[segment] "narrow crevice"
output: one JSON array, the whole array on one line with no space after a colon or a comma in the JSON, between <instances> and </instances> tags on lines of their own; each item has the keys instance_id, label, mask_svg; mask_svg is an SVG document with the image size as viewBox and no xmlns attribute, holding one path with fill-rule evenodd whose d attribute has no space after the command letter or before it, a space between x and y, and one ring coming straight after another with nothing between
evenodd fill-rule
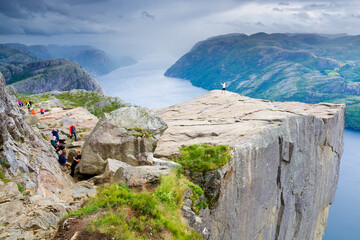
<instances>
[{"instance_id":1,"label":"narrow crevice","mask_svg":"<svg viewBox=\"0 0 360 240\"><path fill-rule=\"evenodd\" d=\"M279 209L278 215L276 228L275 239L279 239L280 230L283 216L284 212L285 205L283 196L283 192L281 192L281 198L280 196L281 205Z\"/></svg>"}]
</instances>

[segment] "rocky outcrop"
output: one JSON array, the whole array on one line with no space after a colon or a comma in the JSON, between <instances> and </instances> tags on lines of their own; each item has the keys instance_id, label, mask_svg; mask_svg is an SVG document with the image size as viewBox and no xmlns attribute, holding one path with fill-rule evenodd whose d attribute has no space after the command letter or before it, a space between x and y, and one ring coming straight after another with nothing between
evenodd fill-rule
<instances>
[{"instance_id":1,"label":"rocky outcrop","mask_svg":"<svg viewBox=\"0 0 360 240\"><path fill-rule=\"evenodd\" d=\"M123 56L115 60L111 58L103 51L90 46L82 45L65 46L53 45L31 45L29 46L21 44L15 43L8 44L4 45L12 48L32 53L36 56L41 59L66 58L70 60L78 63L94 76L98 75L102 75L110 72L120 67L131 65L137 62L133 59L127 56Z\"/></svg>"},{"instance_id":2,"label":"rocky outcrop","mask_svg":"<svg viewBox=\"0 0 360 240\"><path fill-rule=\"evenodd\" d=\"M251 99L231 92L222 95L219 91L213 91L192 100L164 109L156 110L157 114L165 120L169 127L159 141L154 156L169 159L183 146L194 144L228 144L232 149L232 158L223 171L217 172L222 175L217 180L218 199L211 209L211 213L202 219L201 231L207 239L322 239L326 225L329 209L333 201L338 179L340 159L343 151L344 105L322 104L311 105L293 102L285 103L271 103L267 101ZM206 175L202 175L198 179L205 179Z\"/></svg>"},{"instance_id":3,"label":"rocky outcrop","mask_svg":"<svg viewBox=\"0 0 360 240\"><path fill-rule=\"evenodd\" d=\"M104 91L94 78L91 77L78 63L72 62L66 59L53 59L49 60L44 60L32 62L22 66L18 66L22 69L17 73L11 72L9 68L0 68L0 71L7 75L7 83L12 85L18 92L35 93L41 93L55 90L62 91L68 91L74 89L83 89L99 93L104 94Z\"/></svg>"},{"instance_id":4,"label":"rocky outcrop","mask_svg":"<svg viewBox=\"0 0 360 240\"><path fill-rule=\"evenodd\" d=\"M67 171L60 166L57 160L57 156L49 143L45 142L35 126L30 126L26 123L24 113L15 103L15 101L5 90L5 80L0 73L0 239L49 239L51 234L57 228L57 222L66 212L79 206L89 195L93 195L94 189L86 184L80 186L74 184L73 179L68 175ZM87 186L88 191L80 197L76 194L85 186Z\"/></svg>"},{"instance_id":5,"label":"rocky outcrop","mask_svg":"<svg viewBox=\"0 0 360 240\"><path fill-rule=\"evenodd\" d=\"M107 159L115 159L133 166L146 165L152 165L153 161L153 153L155 149L158 138L164 132L167 127L164 121L152 112L145 108L137 107L125 107L116 110L108 114L104 114L84 144L82 154L82 160L79 165L80 174L97 175L104 173L107 163Z\"/></svg>"}]
</instances>

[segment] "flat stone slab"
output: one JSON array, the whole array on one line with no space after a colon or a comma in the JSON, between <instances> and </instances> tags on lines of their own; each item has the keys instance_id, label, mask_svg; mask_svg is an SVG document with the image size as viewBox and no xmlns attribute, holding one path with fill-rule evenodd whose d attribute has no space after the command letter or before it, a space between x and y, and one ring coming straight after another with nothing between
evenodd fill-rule
<instances>
[{"instance_id":1,"label":"flat stone slab","mask_svg":"<svg viewBox=\"0 0 360 240\"><path fill-rule=\"evenodd\" d=\"M260 132L270 128L275 128L280 126L283 120L289 117L303 115L311 115L323 118L332 118L344 105L331 104L327 103L311 104L313 105L296 102L270 102L266 100L248 98L237 93L227 92L223 94L218 90L214 90L197 98L166 108L153 110L168 124L168 128L158 142L157 147L154 153L154 157L171 159L178 152L181 147L194 144L225 144L240 145L246 143L252 137Z\"/></svg>"}]
</instances>

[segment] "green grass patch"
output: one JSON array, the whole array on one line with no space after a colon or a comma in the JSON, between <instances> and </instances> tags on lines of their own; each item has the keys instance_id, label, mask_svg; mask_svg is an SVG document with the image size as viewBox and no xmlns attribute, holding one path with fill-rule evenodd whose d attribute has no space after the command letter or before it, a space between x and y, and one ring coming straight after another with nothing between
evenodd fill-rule
<instances>
[{"instance_id":1,"label":"green grass patch","mask_svg":"<svg viewBox=\"0 0 360 240\"><path fill-rule=\"evenodd\" d=\"M100 187L99 193L94 197L89 199L88 203L82 208L74 212L69 213L67 216L80 216L98 213L98 217L87 225L87 231L94 232L96 231L111 236L115 239L203 239L194 230L186 228L186 224L181 221L181 209L183 202L183 193L193 185L183 175L174 173L161 177L160 184L154 192L137 192L122 184L115 184L105 187Z\"/></svg>"},{"instance_id":2,"label":"green grass patch","mask_svg":"<svg viewBox=\"0 0 360 240\"><path fill-rule=\"evenodd\" d=\"M105 100L110 100L111 98L97 93L95 92L91 92L81 91L81 90L76 93L65 92L57 96L57 98L63 101L65 105L63 108L65 109L69 109L79 107L83 107L87 109L91 109L91 111L90 112L99 118L105 113L108 113L117 109L121 107L123 107L126 105L122 105L119 101L115 100L112 102L107 104L103 107L102 108L94 106L98 103Z\"/></svg>"},{"instance_id":3,"label":"green grass patch","mask_svg":"<svg viewBox=\"0 0 360 240\"><path fill-rule=\"evenodd\" d=\"M4 166L6 168L10 168L11 166L7 161L1 160L0 163L0 165Z\"/></svg>"},{"instance_id":4,"label":"green grass patch","mask_svg":"<svg viewBox=\"0 0 360 240\"><path fill-rule=\"evenodd\" d=\"M25 195L25 191L23 185L19 183L16 185L18 186L18 190L24 195Z\"/></svg>"},{"instance_id":5,"label":"green grass patch","mask_svg":"<svg viewBox=\"0 0 360 240\"><path fill-rule=\"evenodd\" d=\"M203 144L201 145L196 144L181 148L180 151L181 154L180 157L176 157L172 160L184 166L183 168L198 172L213 170L223 166L231 159L230 149L228 145L219 145L215 146Z\"/></svg>"},{"instance_id":6,"label":"green grass patch","mask_svg":"<svg viewBox=\"0 0 360 240\"><path fill-rule=\"evenodd\" d=\"M2 169L0 169L0 179L5 183L7 183L13 181L11 179L7 179L4 172L3 173Z\"/></svg>"}]
</instances>

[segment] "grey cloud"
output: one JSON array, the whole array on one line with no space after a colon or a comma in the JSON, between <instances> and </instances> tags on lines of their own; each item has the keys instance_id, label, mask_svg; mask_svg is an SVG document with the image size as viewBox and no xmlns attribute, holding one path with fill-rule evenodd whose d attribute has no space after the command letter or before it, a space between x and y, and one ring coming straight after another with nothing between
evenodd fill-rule
<instances>
[{"instance_id":1,"label":"grey cloud","mask_svg":"<svg viewBox=\"0 0 360 240\"><path fill-rule=\"evenodd\" d=\"M261 22L259 21L254 24L257 26L259 26L264 27L265 25Z\"/></svg>"},{"instance_id":2,"label":"grey cloud","mask_svg":"<svg viewBox=\"0 0 360 240\"><path fill-rule=\"evenodd\" d=\"M288 6L291 5L287 2L279 2L278 5L283 6Z\"/></svg>"},{"instance_id":3,"label":"grey cloud","mask_svg":"<svg viewBox=\"0 0 360 240\"><path fill-rule=\"evenodd\" d=\"M67 15L69 9L68 5L60 4L51 0L47 1L43 0L0 0L0 13L10 18L19 19L27 19L34 18L38 14L45 14L46 12L50 12L57 13L63 15Z\"/></svg>"},{"instance_id":4,"label":"grey cloud","mask_svg":"<svg viewBox=\"0 0 360 240\"><path fill-rule=\"evenodd\" d=\"M155 16L151 14L150 15L147 11L143 11L141 15L143 19L148 20L148 19L153 20L155 20Z\"/></svg>"},{"instance_id":5,"label":"grey cloud","mask_svg":"<svg viewBox=\"0 0 360 240\"><path fill-rule=\"evenodd\" d=\"M283 12L283 9L277 8L273 8L272 11Z\"/></svg>"}]
</instances>

